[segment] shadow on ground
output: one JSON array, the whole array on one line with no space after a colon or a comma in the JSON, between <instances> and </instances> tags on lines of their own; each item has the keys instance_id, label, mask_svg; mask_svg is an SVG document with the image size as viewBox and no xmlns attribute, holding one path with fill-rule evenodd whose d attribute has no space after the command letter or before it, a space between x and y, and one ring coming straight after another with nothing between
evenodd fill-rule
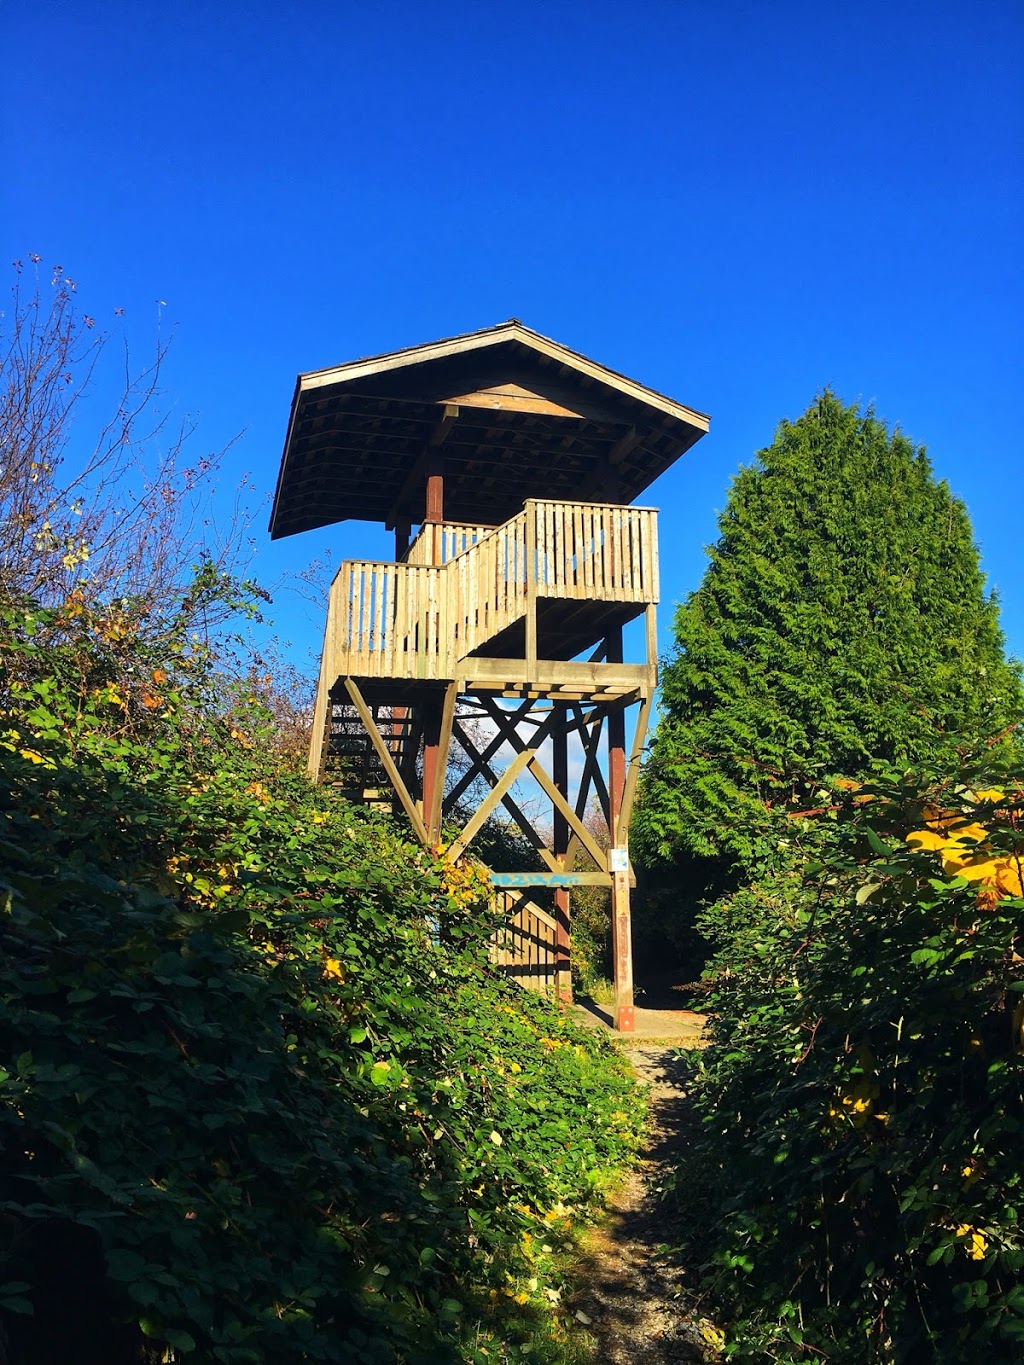
<instances>
[{"instance_id":1,"label":"shadow on ground","mask_svg":"<svg viewBox=\"0 0 1024 1365\"><path fill-rule=\"evenodd\" d=\"M635 1028L632 1034L615 1034L627 1048L636 1045L653 1046L657 1043L684 1048L689 1048L701 1045L705 1020L702 1014L686 1009L637 1007L635 1011ZM614 1020L611 1006L597 1003L589 997L579 997L573 1007L580 1022L587 1026L614 1030Z\"/></svg>"},{"instance_id":2,"label":"shadow on ground","mask_svg":"<svg viewBox=\"0 0 1024 1365\"><path fill-rule=\"evenodd\" d=\"M688 1098L692 1061L675 1050L635 1038L629 1057L641 1081L650 1087L652 1118L649 1140L643 1162L611 1200L607 1219L589 1236L584 1255L577 1267L577 1281L583 1286L570 1305L598 1343L595 1359L603 1365L697 1365L720 1360L720 1334L702 1312L698 1277L681 1265L671 1249L677 1237L672 1202L660 1199L660 1192L672 1176L697 1122Z\"/></svg>"}]
</instances>

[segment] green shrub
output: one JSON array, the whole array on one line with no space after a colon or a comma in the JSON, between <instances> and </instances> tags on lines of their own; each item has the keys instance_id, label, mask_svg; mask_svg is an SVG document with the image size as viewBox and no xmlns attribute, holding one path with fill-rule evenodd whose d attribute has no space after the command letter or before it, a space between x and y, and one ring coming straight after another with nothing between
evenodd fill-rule
<instances>
[{"instance_id":1,"label":"green shrub","mask_svg":"<svg viewBox=\"0 0 1024 1365\"><path fill-rule=\"evenodd\" d=\"M902 1362L1016 1358L1024 1348L1024 1238L1021 1233L1022 1039L1024 992L1021 964L1024 787L1014 775L989 769L930 784L906 777L820 795L824 809L789 826L821 849L818 862L780 868L708 916L716 938L713 1045L697 1066L703 1136L680 1170L679 1193L693 1254L702 1253L729 1325L729 1351L737 1360Z\"/></svg>"},{"instance_id":2,"label":"green shrub","mask_svg":"<svg viewBox=\"0 0 1024 1365\"><path fill-rule=\"evenodd\" d=\"M519 1359L526 1317L557 1298L557 1285L537 1274L539 1250L565 1238L636 1144L640 1107L625 1066L610 1045L574 1027L564 1014L492 974L485 958L490 919L472 870L453 869L406 840L398 828L310 785L277 755L258 694L220 680L202 643L126 603L99 611L76 597L58 611L11 605L0 616L6 673L0 683L0 912L0 1140L3 1144L0 1310L11 1365L60 1360L196 1359L222 1361ZM515 1305L524 1326L501 1325L501 1304ZM505 1338L487 1357L475 1352L496 1334Z\"/></svg>"}]
</instances>

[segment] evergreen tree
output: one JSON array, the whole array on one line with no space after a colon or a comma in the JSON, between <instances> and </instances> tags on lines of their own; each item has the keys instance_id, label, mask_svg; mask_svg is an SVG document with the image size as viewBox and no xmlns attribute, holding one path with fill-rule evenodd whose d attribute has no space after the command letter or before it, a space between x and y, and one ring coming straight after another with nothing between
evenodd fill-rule
<instances>
[{"instance_id":1,"label":"evergreen tree","mask_svg":"<svg viewBox=\"0 0 1024 1365\"><path fill-rule=\"evenodd\" d=\"M995 596L987 593L966 508L933 473L924 450L827 392L794 423L783 422L769 448L734 481L704 579L675 616L676 652L664 671L661 720L643 782L636 823L638 847L649 857L752 859L770 808L813 802L816 780L825 775L862 776L875 761L942 763L959 747L1007 733L1024 712L1019 664L1006 661Z\"/></svg>"}]
</instances>

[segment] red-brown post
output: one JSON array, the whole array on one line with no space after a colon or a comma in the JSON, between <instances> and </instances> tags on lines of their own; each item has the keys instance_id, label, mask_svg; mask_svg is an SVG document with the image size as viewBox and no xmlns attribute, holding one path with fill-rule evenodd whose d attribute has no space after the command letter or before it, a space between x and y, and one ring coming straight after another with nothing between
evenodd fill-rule
<instances>
[{"instance_id":1,"label":"red-brown post","mask_svg":"<svg viewBox=\"0 0 1024 1365\"><path fill-rule=\"evenodd\" d=\"M445 775L440 761L442 718L442 707L438 702L430 701L424 704L423 734L424 740L422 797L423 801L423 819L431 842L436 843L440 836L440 831L431 828L431 814L436 804L436 791L438 782L444 783Z\"/></svg>"},{"instance_id":2,"label":"red-brown post","mask_svg":"<svg viewBox=\"0 0 1024 1365\"><path fill-rule=\"evenodd\" d=\"M556 945L556 987L559 1000L567 1004L572 1004L570 904L570 894L568 888L557 888L555 892ZM567 712L564 704L559 707L560 714L552 735L552 779L559 792L568 802L568 745ZM569 823L556 806L553 813L553 836L552 851L562 869L566 871L566 857L569 845Z\"/></svg>"},{"instance_id":3,"label":"red-brown post","mask_svg":"<svg viewBox=\"0 0 1024 1365\"><path fill-rule=\"evenodd\" d=\"M444 464L442 452L436 448L431 448L427 468L425 511L425 522L430 523L439 523L444 521Z\"/></svg>"},{"instance_id":4,"label":"red-brown post","mask_svg":"<svg viewBox=\"0 0 1024 1365\"><path fill-rule=\"evenodd\" d=\"M615 1026L622 1032L633 1032L635 1027L634 1008L629 874L628 860L623 867L614 864L625 855L626 831L618 827L626 782L625 711L621 707L610 714L608 720L608 770L609 820L612 848L610 857L612 864L612 938L615 997ZM622 632L620 627L606 638L606 658L609 663L622 663Z\"/></svg>"}]
</instances>

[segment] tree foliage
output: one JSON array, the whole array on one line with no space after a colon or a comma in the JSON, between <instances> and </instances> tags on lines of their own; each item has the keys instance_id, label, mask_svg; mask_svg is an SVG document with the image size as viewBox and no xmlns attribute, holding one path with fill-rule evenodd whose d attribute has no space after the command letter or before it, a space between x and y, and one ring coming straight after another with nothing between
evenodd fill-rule
<instances>
[{"instance_id":1,"label":"tree foliage","mask_svg":"<svg viewBox=\"0 0 1024 1365\"><path fill-rule=\"evenodd\" d=\"M247 554L245 489L237 489L235 510L226 523L214 518L211 497L224 452L190 453L196 426L189 418L176 420L160 389L169 346L158 335L150 359L137 365L126 343L120 355L107 332L77 306L77 285L58 264L48 271L34 254L27 265L17 260L9 306L0 310L0 592L50 604L62 603L75 588L109 601L124 596L154 604L167 594L177 594L180 602L199 562L207 561L223 575L238 577ZM218 605L231 611L227 598Z\"/></svg>"},{"instance_id":2,"label":"tree foliage","mask_svg":"<svg viewBox=\"0 0 1024 1365\"><path fill-rule=\"evenodd\" d=\"M749 866L765 848L771 807L803 804L826 774L863 775L877 761L953 763L958 745L997 735L1013 725L1024 711L1019 670L1005 661L996 600L987 594L966 508L933 473L925 452L875 418L826 393L796 421L782 423L771 446L735 478L702 584L675 613L676 651L663 672L662 717L644 777L636 822L638 844L647 857L726 856Z\"/></svg>"},{"instance_id":3,"label":"tree foliage","mask_svg":"<svg viewBox=\"0 0 1024 1365\"><path fill-rule=\"evenodd\" d=\"M730 1356L750 1361L937 1362L1018 1358L1024 1344L1024 1251L1020 1144L1024 1112L1024 789L1019 770L999 770L990 759L934 782L903 774L821 793L815 817L789 821L780 838L830 851L796 870L792 862L709 913L705 928L715 939L712 1046L697 1064L694 1091L704 1125L680 1170L679 1194L690 1257L703 1260L727 1326ZM813 825L832 824L832 839L822 840Z\"/></svg>"}]
</instances>

